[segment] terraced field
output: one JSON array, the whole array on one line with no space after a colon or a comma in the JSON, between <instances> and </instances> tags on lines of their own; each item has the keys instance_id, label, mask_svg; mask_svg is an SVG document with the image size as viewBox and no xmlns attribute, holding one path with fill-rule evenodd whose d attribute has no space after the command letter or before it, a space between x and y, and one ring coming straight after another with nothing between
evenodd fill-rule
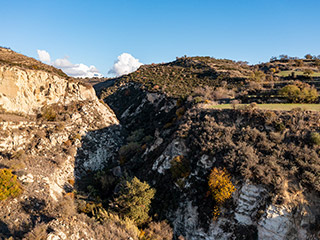
<instances>
[{"instance_id":1,"label":"terraced field","mask_svg":"<svg viewBox=\"0 0 320 240\"><path fill-rule=\"evenodd\" d=\"M304 72L300 71L295 71L290 70L286 71L282 71L277 74L277 75L281 77L285 77L292 76L290 75L294 72L296 76L307 76ZM311 77L320 77L320 72L314 72L314 73L309 76Z\"/></svg>"},{"instance_id":2,"label":"terraced field","mask_svg":"<svg viewBox=\"0 0 320 240\"><path fill-rule=\"evenodd\" d=\"M320 104L256 104L256 108L266 110L271 110L290 111L296 108L301 108L302 110L311 111L320 111ZM208 108L219 109L229 109L233 108L232 104L221 104L219 105L208 105ZM249 104L238 104L237 103L236 108L240 109L249 106Z\"/></svg>"}]
</instances>

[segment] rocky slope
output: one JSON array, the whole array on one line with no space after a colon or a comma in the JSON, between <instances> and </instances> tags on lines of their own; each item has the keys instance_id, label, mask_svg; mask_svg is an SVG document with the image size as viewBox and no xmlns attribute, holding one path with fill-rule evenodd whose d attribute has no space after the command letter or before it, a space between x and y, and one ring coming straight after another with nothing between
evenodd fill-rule
<instances>
[{"instance_id":1,"label":"rocky slope","mask_svg":"<svg viewBox=\"0 0 320 240\"><path fill-rule=\"evenodd\" d=\"M120 131L121 127L113 111L105 104L98 100L93 89L63 76L57 70L49 71L51 66L45 66L41 69L42 64L34 65L36 69L31 69L24 64L37 62L7 49L0 49L11 57L1 58L0 65L0 104L1 108L0 121L0 168L11 168L22 184L23 192L18 198L4 200L0 204L1 213L0 222L0 239L12 238L19 239L26 237L33 240L41 236L46 239L79 239L79 236L86 236L90 239L96 239L97 232L91 230L95 223L88 220L80 226L85 217L78 216L74 209L72 197L82 175L101 168L108 162L111 162L121 142ZM16 58L24 60L23 64L9 61ZM72 227L71 221L79 223L79 227Z\"/></svg>"},{"instance_id":2,"label":"rocky slope","mask_svg":"<svg viewBox=\"0 0 320 240\"><path fill-rule=\"evenodd\" d=\"M153 203L152 214L155 219L167 219L172 225L176 237L183 236L187 239L317 239L320 237L319 220L320 212L316 209L319 204L319 146L311 143L310 134L317 131L319 124L319 114L309 112L284 112L262 111L253 108L236 110L211 110L199 105L190 110L186 111L189 107L188 103L157 93L150 93L140 84L129 82L118 87L116 91L102 94L105 100L114 110L123 126L127 131L127 140L124 144L130 144L138 129L146 135L152 135L152 141L143 146L138 142L143 149L135 151L121 164L121 169L150 183L157 191ZM227 201L221 209L221 214L217 220L212 220L212 213L215 202L207 195L208 187L208 175L213 167L224 167L231 173L233 182L236 188L231 200ZM184 175L186 166L181 166L182 178L173 177L172 165L177 157L186 159L189 171ZM129 99L124 103L123 98Z\"/></svg>"},{"instance_id":3,"label":"rocky slope","mask_svg":"<svg viewBox=\"0 0 320 240\"><path fill-rule=\"evenodd\" d=\"M14 65L6 63L1 62L0 71L0 105L4 110L18 113L29 114L36 114L40 111L41 107L56 103L67 105L74 101L93 101L97 99L92 88L79 83L79 82L68 80L63 76L49 72L45 69L36 70L27 68L23 65ZM17 53L7 49L0 48L0 59L5 53L10 56Z\"/></svg>"}]
</instances>

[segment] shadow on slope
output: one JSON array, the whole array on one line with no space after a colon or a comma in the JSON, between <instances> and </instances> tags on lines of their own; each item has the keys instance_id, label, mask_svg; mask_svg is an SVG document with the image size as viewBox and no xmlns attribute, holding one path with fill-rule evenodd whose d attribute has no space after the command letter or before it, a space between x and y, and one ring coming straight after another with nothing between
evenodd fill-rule
<instances>
[{"instance_id":1,"label":"shadow on slope","mask_svg":"<svg viewBox=\"0 0 320 240\"><path fill-rule=\"evenodd\" d=\"M89 185L94 173L105 168L111 168L119 165L117 158L119 148L122 144L121 131L121 125L112 125L102 129L88 132L84 137L83 135L81 142L82 142L81 147L78 148L75 160L74 174L75 180L75 188L78 190L86 190Z\"/></svg>"}]
</instances>

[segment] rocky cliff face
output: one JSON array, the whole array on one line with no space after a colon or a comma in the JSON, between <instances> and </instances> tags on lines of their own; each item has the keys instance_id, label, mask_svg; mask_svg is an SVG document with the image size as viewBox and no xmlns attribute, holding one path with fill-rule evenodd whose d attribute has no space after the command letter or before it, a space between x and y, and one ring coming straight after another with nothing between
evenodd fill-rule
<instances>
[{"instance_id":1,"label":"rocky cliff face","mask_svg":"<svg viewBox=\"0 0 320 240\"><path fill-rule=\"evenodd\" d=\"M74 113L77 117L67 122L38 122L20 118L16 119L16 115L0 115L4 119L0 124L0 163L2 167L13 169L23 187L22 195L14 199L9 199L0 205L2 216L0 217L2 237L14 236L19 239L25 234L40 224L51 225L55 227L51 235L64 234L68 240L69 236L74 236L73 239L77 239L77 234L82 231L88 231L89 236L95 236L90 233L90 225L85 229L78 228L66 229L62 232L55 233L55 229L61 229L60 222L69 222L62 212L60 216L55 216L60 213L59 206L67 196L75 190L82 175L93 170L98 170L111 161L120 145L121 139L119 132L120 127L111 112L103 118L110 125L104 125L102 129L92 129L92 122L98 127L100 123L95 121L96 113L86 111L86 114Z\"/></svg>"},{"instance_id":2,"label":"rocky cliff face","mask_svg":"<svg viewBox=\"0 0 320 240\"><path fill-rule=\"evenodd\" d=\"M48 73L42 70L37 71L28 69L22 69L18 67L6 66L0 66L0 106L5 110L13 112L17 112L27 114L34 114L38 113L41 107L55 103L60 103L64 105L68 105L73 101L91 101L96 100L95 92L91 87L87 87L76 82L71 82L60 76Z\"/></svg>"},{"instance_id":3,"label":"rocky cliff face","mask_svg":"<svg viewBox=\"0 0 320 240\"><path fill-rule=\"evenodd\" d=\"M22 184L23 192L20 196L14 199L8 199L0 203L1 214L0 221L0 238L7 238L11 236L20 239L35 228L51 228L51 234L47 239L72 239L78 239L80 234L88 235L89 239L95 239L95 233L91 230L93 222L88 222L84 225L88 228L67 228L61 225L64 222L70 222L69 217L76 221L76 215L65 215L64 210L61 204L68 195L73 196L73 192L81 176L91 171L100 169L113 159L122 140L120 134L121 127L113 111L105 104L98 100L92 87L84 85L53 73L43 70L34 70L19 66L12 66L8 64L0 64L0 168L11 168ZM54 116L52 120L44 117L37 118L33 116L40 113L44 107L50 110ZM34 239L30 234L29 239Z\"/></svg>"}]
</instances>

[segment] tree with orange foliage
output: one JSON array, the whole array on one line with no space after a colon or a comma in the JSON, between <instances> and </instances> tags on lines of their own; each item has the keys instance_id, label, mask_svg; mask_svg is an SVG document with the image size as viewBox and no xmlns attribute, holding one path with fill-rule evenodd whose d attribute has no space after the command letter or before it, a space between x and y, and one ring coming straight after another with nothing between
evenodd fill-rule
<instances>
[{"instance_id":1,"label":"tree with orange foliage","mask_svg":"<svg viewBox=\"0 0 320 240\"><path fill-rule=\"evenodd\" d=\"M220 213L220 207L224 204L227 199L231 198L233 192L236 190L233 184L232 185L230 174L224 169L213 168L210 173L208 183L209 187L209 191L213 198L216 204L213 211L213 218L216 219Z\"/></svg>"}]
</instances>

